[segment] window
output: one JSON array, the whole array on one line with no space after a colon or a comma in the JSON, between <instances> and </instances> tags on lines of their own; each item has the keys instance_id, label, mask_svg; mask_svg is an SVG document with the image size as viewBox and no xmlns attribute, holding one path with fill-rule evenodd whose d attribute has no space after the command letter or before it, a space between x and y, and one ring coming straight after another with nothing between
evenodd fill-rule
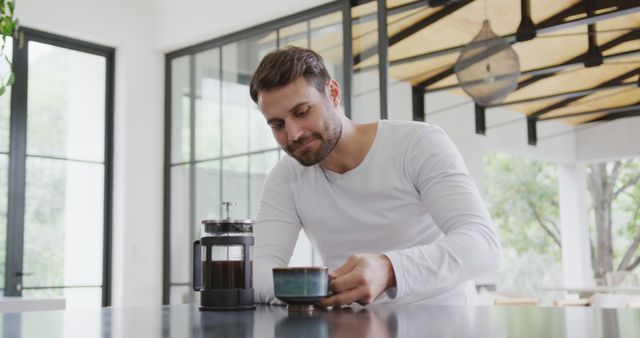
<instances>
[{"instance_id":1,"label":"window","mask_svg":"<svg viewBox=\"0 0 640 338\"><path fill-rule=\"evenodd\" d=\"M518 292L528 295L534 295L548 302L549 294L539 290L554 285L562 285L563 279L561 240L561 230L559 210L559 189L557 164L523 158L506 154L490 152L484 155L486 201L497 229L504 251L504 264L497 290L503 292Z\"/></svg>"},{"instance_id":2,"label":"window","mask_svg":"<svg viewBox=\"0 0 640 338\"><path fill-rule=\"evenodd\" d=\"M216 39L205 47L199 46L168 54L167 95L170 99L167 106L168 139L166 173L169 182L165 187L166 191L165 228L165 303L192 302L195 295L191 291L191 247L194 240L200 237L200 220L224 217L221 201L238 202L231 210L231 218L254 218L262 186L267 175L282 155L269 127L249 95L249 83L254 70L265 55L280 46L291 45L312 48L322 54L332 76L342 82L344 74L342 36L342 10L339 3L333 3L274 23L268 28L244 32L241 37ZM291 264L312 264L315 258L307 238L301 233Z\"/></svg>"},{"instance_id":3,"label":"window","mask_svg":"<svg viewBox=\"0 0 640 338\"><path fill-rule=\"evenodd\" d=\"M2 270L6 296L64 297L68 307L96 307L109 304L110 209L113 70L114 49L104 47L23 28L24 38L23 47L14 50L14 67L16 82L11 92L0 97L0 124L10 126L10 138L5 127L0 127L0 191L3 197L0 201L0 237L8 236L8 241L2 241L0 257L6 257L6 271Z\"/></svg>"}]
</instances>

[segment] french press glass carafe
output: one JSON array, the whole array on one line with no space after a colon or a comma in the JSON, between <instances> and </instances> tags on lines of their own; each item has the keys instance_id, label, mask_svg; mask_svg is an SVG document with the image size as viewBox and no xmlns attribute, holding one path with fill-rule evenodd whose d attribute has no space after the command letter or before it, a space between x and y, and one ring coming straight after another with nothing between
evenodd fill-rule
<instances>
[{"instance_id":1,"label":"french press glass carafe","mask_svg":"<svg viewBox=\"0 0 640 338\"><path fill-rule=\"evenodd\" d=\"M227 218L202 221L202 236L200 240L194 241L193 248L193 289L202 293L200 310L254 309L254 291L252 287L252 255L251 246L255 243L252 234L254 221L250 219L229 219L229 207L236 203L230 202L223 202L226 208Z\"/></svg>"}]
</instances>

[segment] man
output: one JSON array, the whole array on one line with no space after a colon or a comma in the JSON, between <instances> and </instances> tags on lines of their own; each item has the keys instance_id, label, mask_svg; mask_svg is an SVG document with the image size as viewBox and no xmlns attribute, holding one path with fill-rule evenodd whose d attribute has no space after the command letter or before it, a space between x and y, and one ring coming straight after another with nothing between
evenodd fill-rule
<instances>
[{"instance_id":1,"label":"man","mask_svg":"<svg viewBox=\"0 0 640 338\"><path fill-rule=\"evenodd\" d=\"M261 62L251 80L250 93L271 128L278 143L288 154L274 168L265 182L255 225L254 282L257 303L274 302L271 268L288 264L300 229L304 231L330 270L330 288L334 294L322 301L323 306L342 306L356 302L365 305L375 302L450 304L474 304L476 291L471 279L499 268L501 248L487 210L456 148L440 128L425 123L382 120L374 123L355 125L344 114L340 107L341 91L338 83L329 76L320 55L308 49L289 47L269 53Z\"/></svg>"}]
</instances>

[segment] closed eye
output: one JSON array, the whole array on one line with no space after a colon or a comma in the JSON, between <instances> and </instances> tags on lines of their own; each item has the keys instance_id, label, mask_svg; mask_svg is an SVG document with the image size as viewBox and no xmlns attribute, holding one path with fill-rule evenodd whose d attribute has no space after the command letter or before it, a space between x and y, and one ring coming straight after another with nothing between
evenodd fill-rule
<instances>
[{"instance_id":1,"label":"closed eye","mask_svg":"<svg viewBox=\"0 0 640 338\"><path fill-rule=\"evenodd\" d=\"M269 123L270 127L274 130L279 130L283 128L284 126L284 122L280 120L278 121L274 121Z\"/></svg>"},{"instance_id":2,"label":"closed eye","mask_svg":"<svg viewBox=\"0 0 640 338\"><path fill-rule=\"evenodd\" d=\"M308 112L310 108L309 106L305 106L300 109L295 111L294 115L297 117L304 117Z\"/></svg>"}]
</instances>

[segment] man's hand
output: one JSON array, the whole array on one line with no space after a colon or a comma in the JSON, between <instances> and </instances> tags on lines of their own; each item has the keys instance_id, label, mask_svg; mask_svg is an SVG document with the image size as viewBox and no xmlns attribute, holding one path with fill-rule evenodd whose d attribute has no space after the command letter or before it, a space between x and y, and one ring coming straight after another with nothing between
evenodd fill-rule
<instances>
[{"instance_id":1,"label":"man's hand","mask_svg":"<svg viewBox=\"0 0 640 338\"><path fill-rule=\"evenodd\" d=\"M320 302L322 306L333 306L337 307L355 302L365 305L369 304L388 288L395 285L395 278L391 262L385 255L363 254L357 254L349 257L344 265L329 273L330 281L329 287L334 294Z\"/></svg>"}]
</instances>

